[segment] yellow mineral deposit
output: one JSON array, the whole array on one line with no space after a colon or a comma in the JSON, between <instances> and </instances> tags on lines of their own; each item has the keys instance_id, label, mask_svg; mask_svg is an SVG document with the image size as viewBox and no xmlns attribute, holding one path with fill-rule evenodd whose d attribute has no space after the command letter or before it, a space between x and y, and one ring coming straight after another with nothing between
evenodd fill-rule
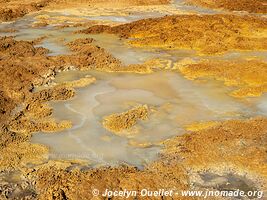
<instances>
[{"instance_id":1,"label":"yellow mineral deposit","mask_svg":"<svg viewBox=\"0 0 267 200\"><path fill-rule=\"evenodd\" d=\"M123 199L127 196L115 197L116 191L124 195L138 193L137 198L134 194L128 199L139 199L139 194L146 194L143 199L159 199L155 194L161 194L160 198L168 199L167 194L176 194L169 199L194 199L199 197L181 197L181 191L194 190L214 192L227 191L243 191L246 198L266 199L267 177L266 151L267 117L266 12L266 2L262 0L122 0L26 0L0 1L0 199L38 199L42 200L67 199L73 200L110 198L115 199ZM210 195L206 199L226 199L225 197ZM114 195L104 197L105 191Z\"/></svg>"},{"instance_id":2,"label":"yellow mineral deposit","mask_svg":"<svg viewBox=\"0 0 267 200\"><path fill-rule=\"evenodd\" d=\"M139 120L146 120L148 117L148 109L147 105L142 105L144 106L139 106L131 109L128 111L122 113L118 113L107 116L104 117L103 122L102 122L104 127L110 131L113 132L118 135L123 134L122 131L126 129L127 130L131 129L138 121Z\"/></svg>"}]
</instances>

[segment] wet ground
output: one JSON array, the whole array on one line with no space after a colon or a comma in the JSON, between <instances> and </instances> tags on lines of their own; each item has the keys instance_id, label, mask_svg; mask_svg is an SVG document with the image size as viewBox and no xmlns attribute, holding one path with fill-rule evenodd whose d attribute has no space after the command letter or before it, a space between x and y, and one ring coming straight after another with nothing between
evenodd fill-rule
<instances>
[{"instance_id":1,"label":"wet ground","mask_svg":"<svg viewBox=\"0 0 267 200\"><path fill-rule=\"evenodd\" d=\"M259 115L267 115L264 103L264 96L256 100L244 99L240 100L229 97L227 93L231 90L218 82L210 80L202 80L195 82L186 79L177 72L159 72L148 75L105 73L86 71L70 71L58 73L54 82L59 83L76 80L90 74L97 79L96 83L88 87L79 89L75 98L69 101L53 103L54 117L58 120L69 120L73 123L73 127L61 133L51 135L39 133L34 135L31 141L44 144L51 147L51 159L71 159L79 157L87 160L94 165L114 165L124 163L132 164L140 167L156 159L161 147L161 142L170 137L183 134L186 126L199 122L220 121L232 119L241 119ZM1 24L1 29L16 29L15 33L0 33L4 35L11 35L20 40L33 40L43 37L45 38L35 47L44 47L50 50L49 56L70 54L70 50L66 47L66 43L73 41L78 38L94 38L95 44L101 46L125 64L139 64L151 59L163 59L168 60L168 68L172 69L173 63L186 58L197 60L204 58L221 59L234 59L240 57L255 56L264 57L266 52L231 52L221 56L199 56L192 50L169 50L137 48L127 45L125 41L113 35L104 34L96 35L74 33L83 28L70 27L58 29L55 24L44 27L32 27L38 14L27 16L13 23ZM119 137L104 129L101 123L104 116L125 111L133 106L147 104L152 110L147 121L138 122L136 128L138 132L127 137ZM165 13L150 12L134 13L124 16L105 15L95 16L77 16L66 13L47 12L41 13L53 17L67 16L81 19L81 21L102 20L124 23L144 18L161 16ZM176 9L185 12L193 11L199 13L212 14L217 11L202 9L197 7L184 5L182 1L175 1L173 5Z\"/></svg>"},{"instance_id":2,"label":"wet ground","mask_svg":"<svg viewBox=\"0 0 267 200\"><path fill-rule=\"evenodd\" d=\"M97 12L80 8L76 10L52 11L43 11L28 15L16 21L0 24L0 36L14 36L16 40L35 41L35 47L43 47L49 49L48 56L68 55L72 53L66 44L80 38L94 38L93 44L102 47L113 56L121 61L125 66L133 64L142 64L150 60L157 60L164 61L162 66L154 72L146 74L136 73L111 73L92 70L78 71L80 70L58 71L52 83L35 88L35 92L58 85L90 76L94 77L96 81L90 85L76 89L76 95L68 101L53 101L48 103L53 109L52 117L57 121L68 120L72 123L72 127L56 133L47 133L39 132L32 135L31 142L35 144L43 144L49 147L49 160L81 160L86 161L86 166L96 168L106 166L118 167L124 164L142 169L157 160L158 160L166 140L190 132L190 127L197 127L201 124L214 124L230 120L243 120L255 117L267 117L266 93L259 97L234 98L228 94L237 88L230 86L225 86L223 82L208 78L203 78L193 81L186 78L175 68L175 64L189 59L195 62L203 59L220 60L225 60L229 61L238 59L255 58L267 61L266 51L229 51L221 55L199 55L193 50L184 49L174 50L166 50L159 48L152 48L134 47L128 44L131 39L123 39L115 35L107 34L87 34L77 33L90 23L114 25L128 23L141 19L161 17L167 15L180 13L194 14L210 14L225 13L229 11L215 10L186 5L180 0L176 0L168 7L157 12L152 9L130 12L125 8L121 13L113 9ZM245 178L234 174L219 175L208 172L199 175L202 180L195 184L202 188L212 188L218 190L233 190L238 189L246 191L255 190L254 184ZM106 129L103 125L104 118L115 113L122 113L141 105L148 105L148 119L138 121L131 129L127 129L120 135ZM49 21L53 23L38 27L33 25L40 22L38 16L44 16ZM2 30L14 30L16 31L6 32ZM4 177L13 181L13 177Z\"/></svg>"},{"instance_id":3,"label":"wet ground","mask_svg":"<svg viewBox=\"0 0 267 200\"><path fill-rule=\"evenodd\" d=\"M73 159L76 155L83 155L95 164L106 165L112 165L120 163L124 163L133 164L140 167L150 161L155 160L160 150L161 142L173 136L185 133L186 126L199 122L221 121L233 119L243 119L260 115L267 115L266 110L263 105L265 96L253 102L249 99L238 100L228 95L230 89L224 86L219 82L209 80L205 80L195 83L184 78L176 72L157 72L149 75L127 74L115 74L86 71L70 71L59 73L55 80L56 83L71 81L90 75L96 77L97 81L92 85L85 88L79 89L77 95L71 100L64 103L60 102L52 104L55 112L54 117L59 120L69 120L73 122L72 128L59 134L35 134L32 141L43 143L51 147L51 157L59 158L64 156ZM138 122L136 133L129 133L127 138L117 136L104 129L101 123L104 117L113 113L119 113L131 109L133 106L147 104L152 110L147 120Z\"/></svg>"}]
</instances>

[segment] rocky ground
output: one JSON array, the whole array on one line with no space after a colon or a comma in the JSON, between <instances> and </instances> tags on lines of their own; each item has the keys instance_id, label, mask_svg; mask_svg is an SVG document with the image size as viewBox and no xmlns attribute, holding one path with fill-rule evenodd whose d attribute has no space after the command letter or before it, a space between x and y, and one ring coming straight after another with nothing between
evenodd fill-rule
<instances>
[{"instance_id":1,"label":"rocky ground","mask_svg":"<svg viewBox=\"0 0 267 200\"><path fill-rule=\"evenodd\" d=\"M47 156L49 149L42 145L29 143L33 132L41 131L49 133L72 127L71 122L67 121L56 121L51 117L53 110L47 103L54 100L67 100L75 96L75 88L87 86L95 81L95 77L86 77L80 80L51 86L56 73L63 70L81 70L90 69L108 72L151 73L156 70L163 70L157 59L150 60L145 63L125 66L121 61L114 57L104 49L94 44L92 39L80 39L67 44L72 54L56 56L48 56L49 50L33 46L40 40L30 41L18 41L11 37L0 37L0 188L0 199L103 199L92 195L92 189L96 188L103 192L106 188L113 189L126 189L139 191L143 188L154 190L161 188L173 188L177 191L187 189L229 189L229 173L237 180L242 180L247 187L266 191L267 181L266 149L267 145L267 118L257 117L244 120L230 120L223 122L196 125L188 128L188 133L181 136L174 137L163 142L163 150L158 160L151 163L142 170L129 166L105 167L89 170L84 162L78 160L68 161L48 161ZM136 38L129 43L134 46L157 47L165 49L179 49L183 48L196 50L200 54L221 54L233 50L266 50L266 20L255 16L220 15L194 15L168 16L155 19L146 19L131 23L115 26L92 25L81 32L86 33L111 33L116 34L123 38ZM186 78L194 80L203 77L208 77L224 81L225 85L238 87L231 94L236 97L259 96L266 92L267 80L267 67L265 61L257 59L241 60L216 61L206 60L184 62L177 62L171 70L182 73ZM32 12L58 5L59 7L73 5L72 1L46 1L1 1L0 20L5 21L10 21ZM149 109L145 104L127 111L107 116L103 122L104 126L116 133L134 126L138 120L145 120L149 115ZM210 6L208 1L194 1L195 3L214 8L222 8L230 10L244 10L250 12L265 12L264 8L256 6L264 1L258 0L240 4L220 3ZM169 2L164 0L154 1L143 1L115 1L121 6L129 5L164 4ZM216 177L223 177L225 181L216 181L212 179L204 185L203 174L212 174ZM45 89L35 91L36 86L51 85ZM90 4L104 5L104 1L90 1ZM184 196L176 199L186 199ZM233 183L232 187L238 187Z\"/></svg>"}]
</instances>

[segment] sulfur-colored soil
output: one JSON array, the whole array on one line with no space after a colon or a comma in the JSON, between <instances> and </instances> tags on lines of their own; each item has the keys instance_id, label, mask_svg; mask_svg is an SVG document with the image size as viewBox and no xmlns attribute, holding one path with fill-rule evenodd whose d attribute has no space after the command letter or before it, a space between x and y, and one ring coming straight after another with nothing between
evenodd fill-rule
<instances>
[{"instance_id":1,"label":"sulfur-colored soil","mask_svg":"<svg viewBox=\"0 0 267 200\"><path fill-rule=\"evenodd\" d=\"M2 160L0 162L0 168L3 169L12 167L19 167L16 165L24 165L24 162L19 162L25 159L23 155L39 156L42 152L47 154L47 149L42 146L36 145L30 145L28 142L32 133L40 131L47 132L59 131L71 127L71 123L67 121L56 122L51 117L52 109L45 103L54 100L67 100L75 95L74 87L83 87L93 83L96 79L93 77L86 77L76 81L59 84L49 88L34 92L34 87L44 85L48 85L52 82L57 71L70 69L74 66L79 70L86 70L91 69L103 71L118 72L152 73L151 64L123 66L122 63L102 48L95 46L92 39L80 39L68 44L73 53L69 55L59 56L47 56L48 50L40 47L34 47L34 42L17 41L10 37L2 37L0 40L0 79L1 88L0 93L1 97L0 106L0 122L1 142L0 140ZM18 145L18 148L14 148L14 144ZM19 151L22 144L23 151Z\"/></svg>"},{"instance_id":2,"label":"sulfur-colored soil","mask_svg":"<svg viewBox=\"0 0 267 200\"><path fill-rule=\"evenodd\" d=\"M38 131L50 132L62 130L71 127L71 123L67 121L56 122L51 118L52 110L46 103L52 100L67 100L75 95L74 87L81 87L92 83L96 80L92 77L86 77L80 80L56 85L37 92L32 91L35 86L49 84L53 79L58 70L65 70L74 66L78 69L90 69L114 72L132 69L124 66L115 58L103 49L94 45L92 39L81 39L68 44L73 54L47 57L47 49L34 47L32 42L16 41L10 37L0 39L1 59L1 101L0 107L1 127L1 151L0 168L4 176L9 170L20 171L19 180L25 185L20 194L16 194L17 186L9 182L5 183L1 187L9 189L1 194L4 199L9 195L24 196L31 198L38 196L39 199L89 199L93 198L91 191L95 187L102 192L107 188L115 189L124 188L135 190L148 187L153 190L160 188L173 188L177 191L190 188L194 182L198 181L200 173L209 172L218 174L222 176L226 175L230 172L252 181L256 188L263 189L267 181L266 165L264 159L266 155L266 138L267 122L265 118L258 118L245 121L227 121L222 123L206 124L188 129L194 132L164 141L165 148L158 161L152 162L143 170L139 170L134 167L124 166L113 168L105 168L81 170L77 169L70 170L76 162L50 161L46 164L48 151L45 146L29 143L32 133ZM256 67L249 70L240 70L237 64L225 64L229 77L246 78L242 85L246 83L262 84L265 80L265 64L258 61L252 61L239 65L245 69L247 65ZM146 106L140 106L127 112L109 116L105 126L116 131L130 128L140 119L146 119L148 110ZM248 75L257 71L259 73L256 79L250 79ZM237 77L235 72L231 72L236 67L240 71ZM218 66L215 76L221 76ZM191 65L185 64L183 69L190 68ZM29 163L39 165L28 168ZM214 69L215 61L208 70ZM160 60L150 61L155 64ZM134 65L142 68L143 65Z\"/></svg>"},{"instance_id":3,"label":"sulfur-colored soil","mask_svg":"<svg viewBox=\"0 0 267 200\"><path fill-rule=\"evenodd\" d=\"M264 156L266 156L265 150L267 121L263 118L258 118L246 121L240 121L236 120L224 122L212 128L198 131L191 134L187 134L165 142L167 154L175 154L180 155L184 165L192 169L198 170L203 169L213 168L219 171L228 170L232 168L241 173L249 172L251 176L253 174L262 177L266 182L267 170L267 166L264 160ZM180 148L176 148L178 143Z\"/></svg>"},{"instance_id":4,"label":"sulfur-colored soil","mask_svg":"<svg viewBox=\"0 0 267 200\"><path fill-rule=\"evenodd\" d=\"M210 128L215 126L218 125L218 122L214 121L209 121L207 122L199 122L191 124L186 125L186 127L185 127L187 131L197 131Z\"/></svg>"},{"instance_id":5,"label":"sulfur-colored soil","mask_svg":"<svg viewBox=\"0 0 267 200\"><path fill-rule=\"evenodd\" d=\"M149 60L142 64L133 64L125 66L121 62L121 61L116 58L104 49L98 46L94 45L94 40L90 38L85 39L78 39L68 44L69 48L74 52L70 55L65 56L57 56L56 58L60 63L58 64L65 66L75 66L81 70L90 70L88 69L110 72L122 72L143 73L152 73L155 68L160 68L161 66L158 59L153 60Z\"/></svg>"},{"instance_id":6,"label":"sulfur-colored soil","mask_svg":"<svg viewBox=\"0 0 267 200\"><path fill-rule=\"evenodd\" d=\"M1 84L0 123L1 139L0 143L1 147L1 152L0 169L10 169L23 166L28 162L35 159L40 161L44 159L41 155L48 152L47 148L40 145L33 145L28 143L33 132L42 131L47 132L58 131L71 127L71 123L67 121L57 122L51 119L52 109L45 103L52 100L65 100L74 96L75 92L74 87L80 87L91 84L96 80L92 77L86 77L78 81L60 84L53 87L36 92L33 90L36 86L48 84L53 80L57 71L68 69L72 64L67 62L61 63L60 57L47 57L48 49L34 47L34 42L17 41L10 37L0 38L0 70Z\"/></svg>"},{"instance_id":7,"label":"sulfur-colored soil","mask_svg":"<svg viewBox=\"0 0 267 200\"><path fill-rule=\"evenodd\" d=\"M29 143L33 133L41 131L51 135L72 126L71 121L57 121L52 118L53 109L47 104L52 101L67 100L75 97L75 88L87 86L97 81L94 77L88 76L75 81L55 84L53 80L58 72L64 70L95 70L107 72L152 73L157 70L178 70L187 78L193 80L204 77L223 81L225 85L238 88L230 94L235 97L259 96L267 91L267 69L266 62L254 59L246 60L207 60L178 62L173 66L170 60L153 59L141 64L125 65L106 50L96 45L93 39L79 39L65 45L71 50L69 55L48 56L48 49L33 46L42 40L42 37L32 42L18 41L11 37L0 37L0 44L0 199L39 199L43 200L82 199L104 199L92 196L92 189L98 189L101 193L106 189L117 190L126 189L139 191L145 187L151 190L166 189L173 189L178 192L186 189L201 190L230 189L221 182L203 180L201 175L211 173L224 178L230 174L232 178L241 177L249 187L259 190L267 191L267 118L257 117L244 120L227 120L223 122L196 122L185 127L188 132L183 135L171 138L162 142L163 149L157 160L148 164L142 170L132 166L124 165L113 167L88 168L88 164L79 160L67 161L48 161L49 149L43 145ZM221 15L182 15L168 16L155 19L146 19L126 24L111 26L96 25L96 22L84 24L90 26L83 33L109 33L116 34L123 38L135 38L128 43L138 47L158 47L166 49L194 49L200 54L217 54L235 50L266 50L266 19L253 16L246 16L219 14ZM14 20L29 13L45 9L49 10L71 8L78 3L73 0L12 0L6 1L0 0L0 21ZM144 104L121 113L117 113L104 117L102 122L104 127L113 133L122 136L125 130L129 132L139 121L148 119L150 109ZM191 0L192 3L212 8L221 8L229 10L239 10L257 13L266 13L265 2L261 0L241 0L235 3L225 0L214 1ZM125 1L81 0L78 6L100 7L104 13L106 8L123 7L122 13L130 12L126 7L135 6L135 11L144 9L143 5L150 6L168 4L169 0L143 0ZM48 17L35 26L61 23L67 20L74 20L67 17L57 18L53 23ZM172 199L198 199L178 196ZM145 148L153 144L138 144ZM135 147L134 141L128 141ZM80 24L80 18L75 23ZM3 32L16 31L12 29ZM152 199L149 197L141 199Z\"/></svg>"},{"instance_id":8,"label":"sulfur-colored soil","mask_svg":"<svg viewBox=\"0 0 267 200\"><path fill-rule=\"evenodd\" d=\"M231 11L246 11L250 13L267 13L267 1L265 0L240 0L236 1L230 0L187 0L188 3L194 5L206 7L216 9L225 9Z\"/></svg>"},{"instance_id":9,"label":"sulfur-colored soil","mask_svg":"<svg viewBox=\"0 0 267 200\"><path fill-rule=\"evenodd\" d=\"M213 78L217 80L223 81L225 85L237 87L237 89L232 92L231 95L236 97L259 96L263 93L267 91L267 63L259 60L246 60L224 61L216 61L204 60L199 62L191 64L179 66L179 62L175 65L183 75L187 78L192 80L203 77Z\"/></svg>"},{"instance_id":10,"label":"sulfur-colored soil","mask_svg":"<svg viewBox=\"0 0 267 200\"><path fill-rule=\"evenodd\" d=\"M166 49L192 49L197 51L202 54L212 54L223 53L232 50L266 50L267 45L266 41L266 30L267 24L266 19L248 16L222 15L185 15L169 16L153 19L146 19L126 24L115 26L114 27L97 25L81 31L83 33L112 33L124 38L135 38L129 42L132 46L150 47L158 47Z\"/></svg>"},{"instance_id":11,"label":"sulfur-colored soil","mask_svg":"<svg viewBox=\"0 0 267 200\"><path fill-rule=\"evenodd\" d=\"M3 21L11 21L24 16L25 15L31 12L38 11L42 9L44 7L48 5L49 1L49 0L24 0L20 1L12 0L5 1L7 0L3 0L1 1L0 2L0 22Z\"/></svg>"},{"instance_id":12,"label":"sulfur-colored soil","mask_svg":"<svg viewBox=\"0 0 267 200\"><path fill-rule=\"evenodd\" d=\"M149 110L147 105L141 105L143 106L138 106L127 111L122 113L110 114L112 115L105 116L102 122L103 126L108 130L115 133L116 134L121 135L123 130L128 130L132 128L138 121L139 120L144 120L148 118L148 110Z\"/></svg>"},{"instance_id":13,"label":"sulfur-colored soil","mask_svg":"<svg viewBox=\"0 0 267 200\"><path fill-rule=\"evenodd\" d=\"M267 166L264 159L266 156L266 140L267 120L259 118L245 121L234 120L221 123L216 126L209 129L198 131L168 140L164 143L165 148L160 160L154 162L147 166L145 170L137 170L136 168L124 166L116 168L104 168L81 171L75 168L71 171L67 170L71 165L71 163L57 162L52 161L36 168L30 172L28 177L37 181L36 186L40 195L40 199L60 199L64 198L75 199L99 199L92 196L92 189L98 189L101 193L107 188L114 190L121 188L140 191L143 188L148 188L154 191L161 187L167 189L172 188L176 191L184 190L190 187L197 189L199 187L193 185L198 179L201 173L214 173L223 176L232 173L239 176L243 176L245 179L252 180L252 184L258 189L266 189L267 173ZM179 199L179 195L175 198ZM181 199L188 199L184 197Z\"/></svg>"}]
</instances>

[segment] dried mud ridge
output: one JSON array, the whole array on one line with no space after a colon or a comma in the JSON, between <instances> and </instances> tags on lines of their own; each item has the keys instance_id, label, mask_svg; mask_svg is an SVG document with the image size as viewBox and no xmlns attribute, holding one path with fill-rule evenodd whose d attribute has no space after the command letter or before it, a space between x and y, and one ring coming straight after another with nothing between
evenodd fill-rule
<instances>
[{"instance_id":1,"label":"dried mud ridge","mask_svg":"<svg viewBox=\"0 0 267 200\"><path fill-rule=\"evenodd\" d=\"M115 26L97 25L81 31L81 33L95 34L102 33L107 33L116 34L123 38L131 38L129 44L139 47L158 47L166 49L191 49L196 51L201 54L217 54L232 50L266 50L267 45L266 34L267 23L266 19L256 17L248 16L222 15L186 15L168 16L160 18L149 19L145 19L126 24Z\"/></svg>"},{"instance_id":2,"label":"dried mud ridge","mask_svg":"<svg viewBox=\"0 0 267 200\"><path fill-rule=\"evenodd\" d=\"M129 129L131 129L138 121L139 120L145 120L149 117L148 116L149 109L147 105L141 105L143 106L138 106L127 111L122 113L118 113L107 116L105 116L102 122L103 126L108 130L118 135L124 135L123 130L127 130L131 132Z\"/></svg>"}]
</instances>

